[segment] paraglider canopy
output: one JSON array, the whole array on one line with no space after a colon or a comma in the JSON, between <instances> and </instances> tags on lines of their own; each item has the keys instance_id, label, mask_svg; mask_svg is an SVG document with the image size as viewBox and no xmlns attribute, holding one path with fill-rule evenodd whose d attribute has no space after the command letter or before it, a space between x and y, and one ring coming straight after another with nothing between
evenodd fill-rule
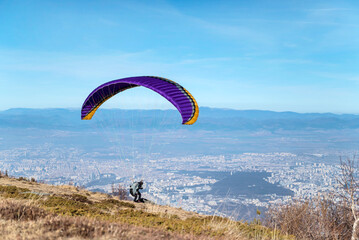
<instances>
[{"instance_id":1,"label":"paraglider canopy","mask_svg":"<svg viewBox=\"0 0 359 240\"><path fill-rule=\"evenodd\" d=\"M199 112L197 103L193 96L184 88L179 84L168 79L154 76L141 76L137 77L131 77L114 80L101 85L91 92L89 96L86 99L81 110L81 120L90 120L99 107L107 100L118 93L131 88L142 86L150 89L158 93L164 97L177 108L182 117L182 124L190 125L196 122Z\"/></svg>"}]
</instances>

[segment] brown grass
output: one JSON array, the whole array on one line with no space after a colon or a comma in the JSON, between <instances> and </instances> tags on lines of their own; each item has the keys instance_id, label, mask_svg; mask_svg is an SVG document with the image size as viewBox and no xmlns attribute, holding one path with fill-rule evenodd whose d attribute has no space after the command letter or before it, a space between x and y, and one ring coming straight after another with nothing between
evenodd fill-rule
<instances>
[{"instance_id":1,"label":"brown grass","mask_svg":"<svg viewBox=\"0 0 359 240\"><path fill-rule=\"evenodd\" d=\"M52 214L47 213L42 209L36 206L25 203L23 201L5 200L0 203L0 227L1 239L88 239L133 239L137 238L144 239L192 239L192 236L181 236L177 234L157 229L150 229L126 224L122 224L96 220L83 217L71 217Z\"/></svg>"},{"instance_id":2,"label":"brown grass","mask_svg":"<svg viewBox=\"0 0 359 240\"><path fill-rule=\"evenodd\" d=\"M311 239L320 240L337 240L341 239L345 240L351 238L352 230L352 226L354 219L348 206L345 202L335 203L332 197L328 197L318 196L317 198L309 200L297 200L285 205L272 206L267 213L264 223L267 227L280 229L283 233L294 235L299 239L307 240Z\"/></svg>"},{"instance_id":3,"label":"brown grass","mask_svg":"<svg viewBox=\"0 0 359 240\"><path fill-rule=\"evenodd\" d=\"M45 218L49 214L44 210L31 204L27 203L23 203L16 201L5 200L0 202L0 219L11 220L21 221L28 220L37 220L41 218Z\"/></svg>"},{"instance_id":4,"label":"brown grass","mask_svg":"<svg viewBox=\"0 0 359 240\"><path fill-rule=\"evenodd\" d=\"M119 200L119 197L100 193L94 193L72 186L54 186L23 180L1 177L0 182L0 235L5 239L132 239L136 238L147 239L256 239L294 239L255 223L248 224L219 217L205 216L166 206L136 203Z\"/></svg>"}]
</instances>

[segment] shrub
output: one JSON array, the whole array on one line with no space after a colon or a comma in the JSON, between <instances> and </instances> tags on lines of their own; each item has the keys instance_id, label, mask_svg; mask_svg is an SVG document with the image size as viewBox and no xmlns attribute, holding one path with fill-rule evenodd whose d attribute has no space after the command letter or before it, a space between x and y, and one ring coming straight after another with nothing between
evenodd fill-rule
<instances>
[{"instance_id":1,"label":"shrub","mask_svg":"<svg viewBox=\"0 0 359 240\"><path fill-rule=\"evenodd\" d=\"M299 239L333 240L340 239L350 239L352 234L351 230L354 219L351 214L351 210L345 202L337 203L330 197L318 197L310 200L299 200L283 205L273 206L267 211L264 223L267 226L271 228L277 228L282 232L286 234L290 234L295 236Z\"/></svg>"},{"instance_id":2,"label":"shrub","mask_svg":"<svg viewBox=\"0 0 359 240\"><path fill-rule=\"evenodd\" d=\"M28 192L30 192L30 190L26 188L19 188L15 186L4 186L0 185L0 193L4 194L6 198L7 197L11 197L11 198L19 196L21 194Z\"/></svg>"},{"instance_id":3,"label":"shrub","mask_svg":"<svg viewBox=\"0 0 359 240\"><path fill-rule=\"evenodd\" d=\"M117 197L121 200L126 200L130 199L128 197L128 191L120 184L119 183L117 187L115 187L112 183L111 190L113 196L119 196Z\"/></svg>"},{"instance_id":4,"label":"shrub","mask_svg":"<svg viewBox=\"0 0 359 240\"><path fill-rule=\"evenodd\" d=\"M131 208L135 208L135 205L132 203L121 201L120 200L118 205L124 207Z\"/></svg>"},{"instance_id":5,"label":"shrub","mask_svg":"<svg viewBox=\"0 0 359 240\"><path fill-rule=\"evenodd\" d=\"M109 206L113 207L114 206L124 207L131 208L135 208L135 205L132 203L121 201L114 199L105 199L100 202L100 204Z\"/></svg>"},{"instance_id":6,"label":"shrub","mask_svg":"<svg viewBox=\"0 0 359 240\"><path fill-rule=\"evenodd\" d=\"M25 204L12 201L5 201L0 203L0 217L1 219L10 220L38 220L39 218L43 218L49 214L44 210L40 208L33 205Z\"/></svg>"},{"instance_id":7,"label":"shrub","mask_svg":"<svg viewBox=\"0 0 359 240\"><path fill-rule=\"evenodd\" d=\"M93 203L86 197L88 196L79 195L81 194L73 194L69 196L71 197L70 198L75 201L86 203Z\"/></svg>"},{"instance_id":8,"label":"shrub","mask_svg":"<svg viewBox=\"0 0 359 240\"><path fill-rule=\"evenodd\" d=\"M41 204L45 207L51 210L56 213L61 214L75 216L82 216L91 214L92 212L88 204L83 202L81 202L71 199L58 196L51 196L47 199L41 201Z\"/></svg>"}]
</instances>

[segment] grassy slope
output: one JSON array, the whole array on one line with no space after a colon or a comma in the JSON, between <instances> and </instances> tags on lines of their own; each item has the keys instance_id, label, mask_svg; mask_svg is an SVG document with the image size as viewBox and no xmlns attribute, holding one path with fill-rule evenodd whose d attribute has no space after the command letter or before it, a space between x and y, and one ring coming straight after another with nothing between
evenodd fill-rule
<instances>
[{"instance_id":1,"label":"grassy slope","mask_svg":"<svg viewBox=\"0 0 359 240\"><path fill-rule=\"evenodd\" d=\"M119 201L115 197L100 193L96 193L70 186L55 186L0 176L0 234L3 239L124 239L133 239L137 238L146 239L293 239L292 237L280 235L280 233L264 227L258 224L247 224L220 217L206 216L170 207L151 204L134 204L129 201Z\"/></svg>"}]
</instances>

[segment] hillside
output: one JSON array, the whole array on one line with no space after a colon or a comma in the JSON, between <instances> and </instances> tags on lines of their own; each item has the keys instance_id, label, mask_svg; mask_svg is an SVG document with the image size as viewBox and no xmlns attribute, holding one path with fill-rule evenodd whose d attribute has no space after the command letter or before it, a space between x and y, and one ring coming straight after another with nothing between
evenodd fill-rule
<instances>
[{"instance_id":1,"label":"hillside","mask_svg":"<svg viewBox=\"0 0 359 240\"><path fill-rule=\"evenodd\" d=\"M176 208L148 203L134 203L130 201L119 200L117 197L102 193L92 192L69 185L55 186L28 180L23 178L11 178L0 174L0 232L2 239L138 239L259 239L294 239L282 235L278 232L264 227L257 223L246 223L238 222L225 218L210 216L206 216Z\"/></svg>"}]
</instances>

